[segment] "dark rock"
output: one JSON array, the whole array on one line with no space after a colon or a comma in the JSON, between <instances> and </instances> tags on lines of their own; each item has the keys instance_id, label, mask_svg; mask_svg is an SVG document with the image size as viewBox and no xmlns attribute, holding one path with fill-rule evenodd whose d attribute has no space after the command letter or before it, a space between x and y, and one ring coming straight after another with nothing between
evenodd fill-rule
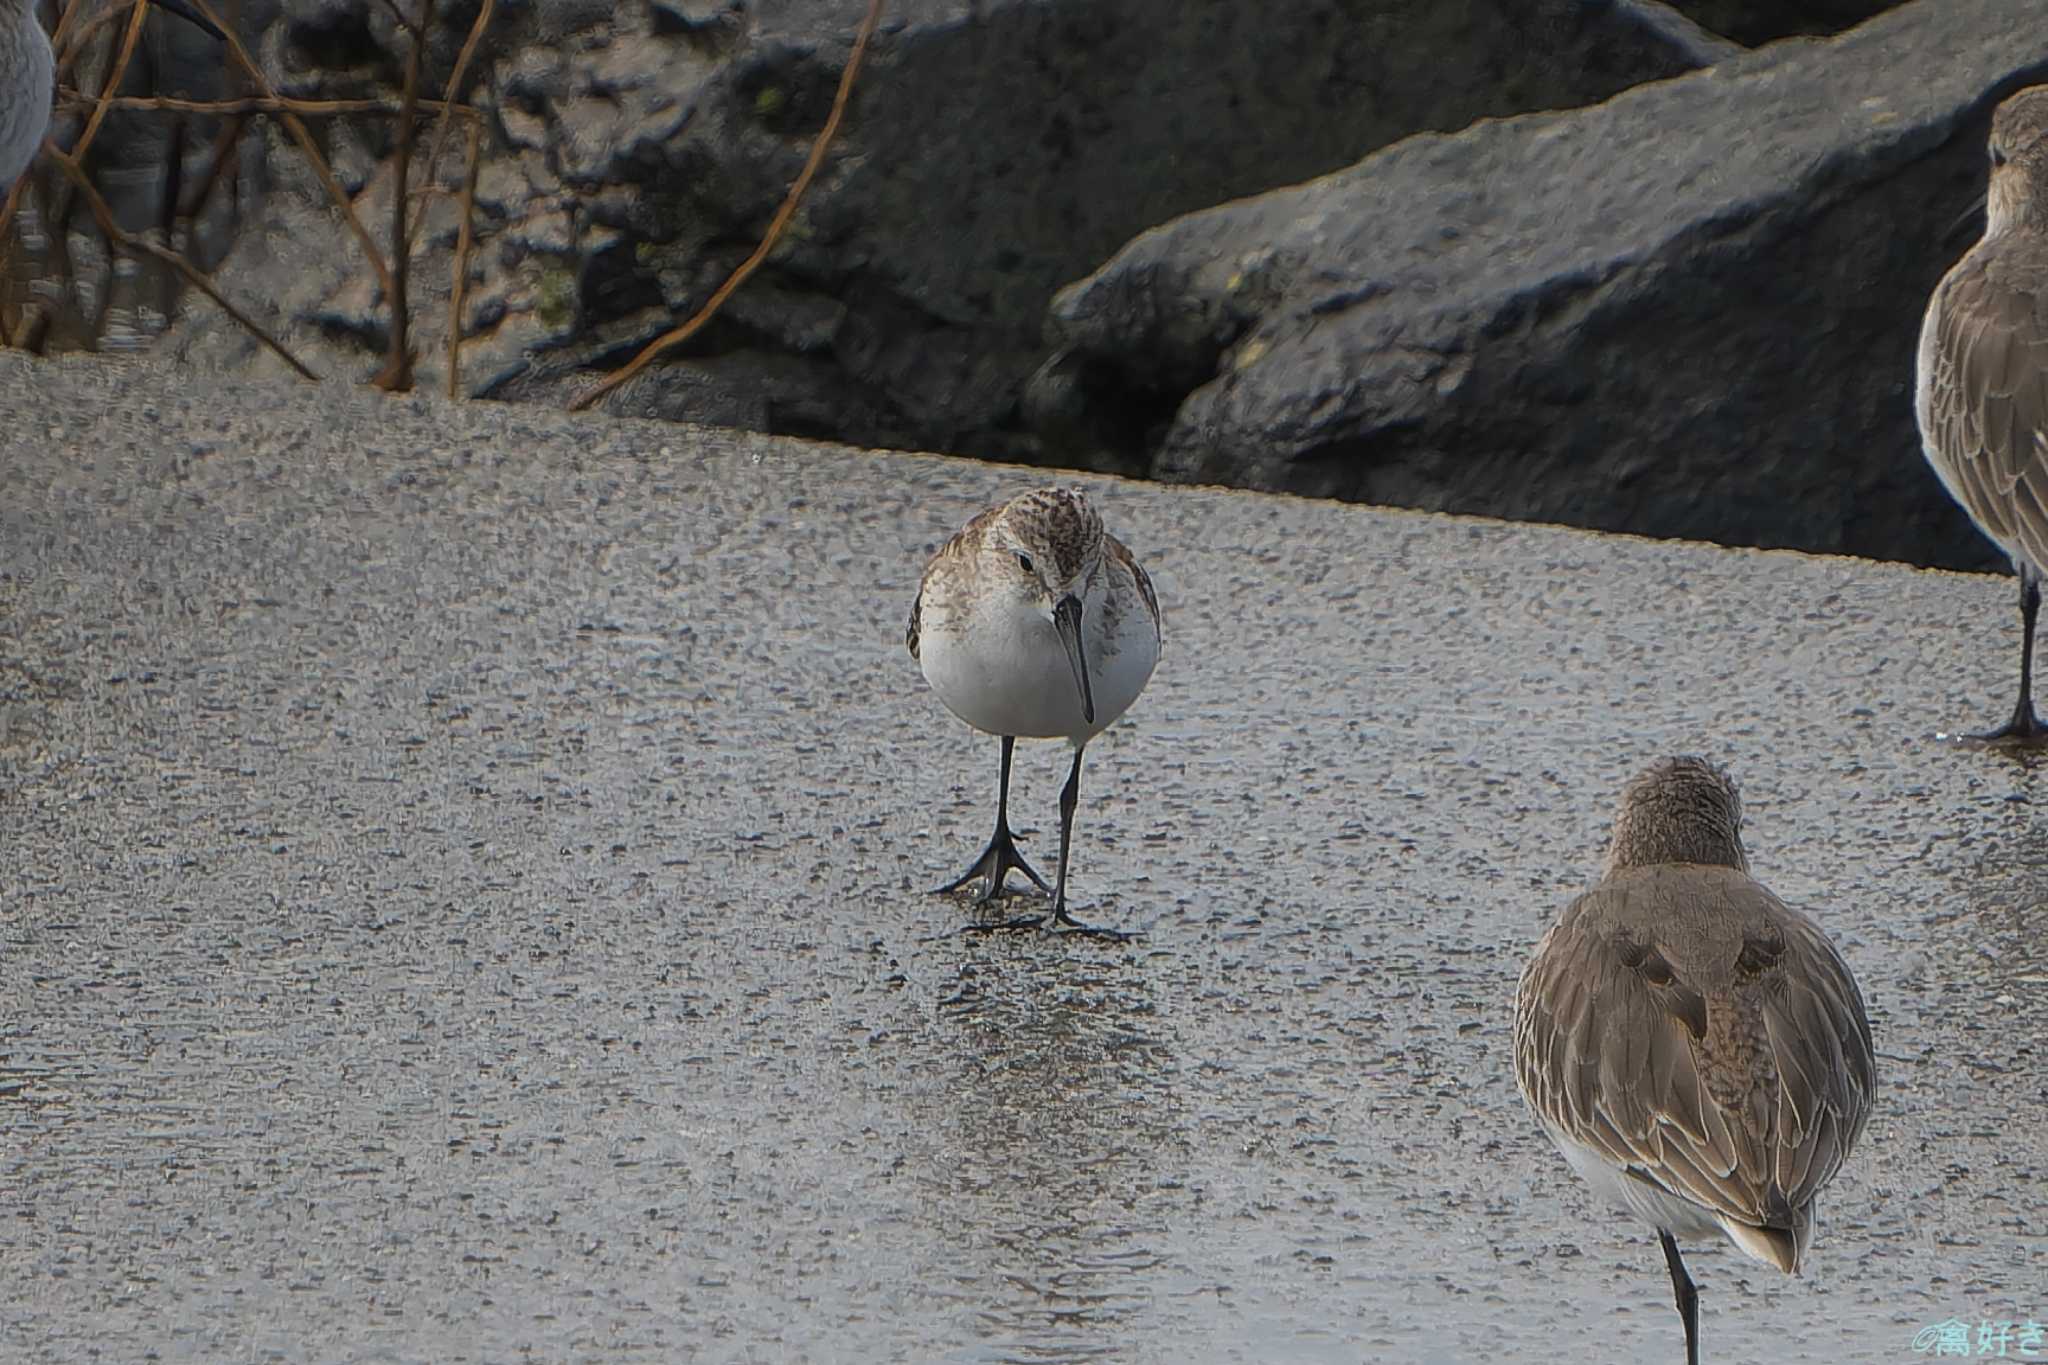
<instances>
[{"instance_id":1,"label":"dark rock","mask_svg":"<svg viewBox=\"0 0 2048 1365\"><path fill-rule=\"evenodd\" d=\"M2048 2L1927 0L1829 42L1783 44L1577 112L1482 123L1457 136L1418 136L1323 179L1185 217L1146 234L1056 300L1049 323L1062 348L1040 373L1027 407L1051 433L1164 477L1673 536L1979 567L1997 559L1924 468L1910 402L1918 322L1932 286L1978 228L1957 224L1983 192L1983 139L1992 105L2015 87L2048 75Z\"/></svg>"},{"instance_id":2,"label":"dark rock","mask_svg":"<svg viewBox=\"0 0 2048 1365\"><path fill-rule=\"evenodd\" d=\"M1181 212L1321 173L1420 129L1456 129L1484 116L1583 104L1714 60L1728 48L1651 0L1309 0L1269 7L1229 0L903 0L890 6L831 157L779 248L745 290L747 319L722 335L748 357L781 356L761 381L777 402L718 402L717 411L844 412L836 437L862 442L1036 456L1038 443L1017 416L1022 383L1047 355L1039 330L1052 291L1095 265L1137 230ZM556 1L506 5L478 59L469 94L490 116L469 315L493 326L465 343L464 370L478 383L534 382L572 357L615 356L623 334L642 330L639 309L658 299L680 321L759 240L826 118L861 9L842 0L664 0L647 7ZM395 96L404 40L379 0L291 0L270 52L288 92ZM336 311L293 280L246 276L232 263L223 278L236 295L292 300L280 325L333 371L350 372L375 358L327 349L348 331L311 325ZM422 383L435 383L450 272L445 243L430 245L412 271ZM179 353L219 365L260 354L195 309L175 332ZM345 175L365 222L382 222L390 190L356 157ZM431 47L430 79L446 74L473 6L447 6ZM723 367L710 385L678 372L678 398L736 387L738 367ZM388 153L388 121L361 120L371 133L335 146ZM286 169L277 178L307 199L308 180ZM699 351L666 368L684 372L713 354ZM808 373L812 399L788 400Z\"/></svg>"},{"instance_id":3,"label":"dark rock","mask_svg":"<svg viewBox=\"0 0 2048 1365\"><path fill-rule=\"evenodd\" d=\"M1829 35L1842 32L1900 5L1905 0L1671 0L1672 6L1708 30L1745 46L1756 46L1786 37Z\"/></svg>"}]
</instances>

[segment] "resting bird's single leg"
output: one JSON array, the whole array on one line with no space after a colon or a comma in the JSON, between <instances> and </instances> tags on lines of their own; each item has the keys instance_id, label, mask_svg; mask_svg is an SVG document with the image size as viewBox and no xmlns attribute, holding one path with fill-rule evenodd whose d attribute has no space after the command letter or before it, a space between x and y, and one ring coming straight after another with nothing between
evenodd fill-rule
<instances>
[{"instance_id":1,"label":"resting bird's single leg","mask_svg":"<svg viewBox=\"0 0 2048 1365\"><path fill-rule=\"evenodd\" d=\"M2041 597L2039 574L2025 560L2018 560L2016 566L2020 580L2023 641L2019 697L2012 717L2003 728L1977 737L1985 741L2048 742L2048 729L2036 714L2031 701L2032 664L2037 620Z\"/></svg>"},{"instance_id":2,"label":"resting bird's single leg","mask_svg":"<svg viewBox=\"0 0 2048 1365\"><path fill-rule=\"evenodd\" d=\"M1004 736L1001 741L1002 754L998 812L994 833L984 850L962 876L943 886L934 889L934 894L947 894L958 890L978 878L986 877L986 884L975 904L985 905L1001 894L1004 878L1009 870L1016 869L1028 877L1043 893L1052 891L1047 883L1025 860L1016 846L1015 838L1007 823L1007 796L1011 773L1014 737ZM1029 922L1034 926L1039 922L1035 918Z\"/></svg>"},{"instance_id":3,"label":"resting bird's single leg","mask_svg":"<svg viewBox=\"0 0 2048 1365\"><path fill-rule=\"evenodd\" d=\"M1660 1237L1672 1279L1676 1304L1684 1325L1687 1344L1687 1365L1699 1365L1698 1332L1698 1297L1696 1287L1685 1268L1675 1241L1670 1233L1660 1230Z\"/></svg>"}]
</instances>

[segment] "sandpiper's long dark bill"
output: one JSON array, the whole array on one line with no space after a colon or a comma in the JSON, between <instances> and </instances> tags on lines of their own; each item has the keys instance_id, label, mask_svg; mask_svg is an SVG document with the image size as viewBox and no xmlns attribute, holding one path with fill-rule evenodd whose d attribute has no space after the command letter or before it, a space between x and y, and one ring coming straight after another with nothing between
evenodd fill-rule
<instances>
[{"instance_id":1,"label":"sandpiper's long dark bill","mask_svg":"<svg viewBox=\"0 0 2048 1365\"><path fill-rule=\"evenodd\" d=\"M2009 722L1980 739L2033 744L2048 742L2048 728L2035 713L2031 697L2033 651L2044 565L2048 565L2048 454L2042 436L2048 429L2048 86L2035 86L2006 99L1994 114L1988 149L1989 166L1985 234L1946 274L1930 298L1921 329L1917 365L1916 412L1926 458L1947 491L2011 560L2019 577L2022 639L2019 695Z\"/></svg>"},{"instance_id":2,"label":"sandpiper's long dark bill","mask_svg":"<svg viewBox=\"0 0 2048 1365\"><path fill-rule=\"evenodd\" d=\"M1817 1196L1845 1162L1872 1110L1876 1063L1865 1007L1849 966L1818 926L1751 878L1740 835L1741 805L1732 781L1719 768L1696 757L1663 759L1629 783L1623 794L1602 879L1568 905L1540 943L1518 986L1514 1023L1515 1069L1521 1094L1569 1163L1603 1198L1657 1229L1685 1332L1689 1365L1699 1362L1698 1294L1679 1253L1678 1238L1724 1237L1751 1258L1795 1274L1812 1243Z\"/></svg>"},{"instance_id":3,"label":"sandpiper's long dark bill","mask_svg":"<svg viewBox=\"0 0 2048 1365\"><path fill-rule=\"evenodd\" d=\"M1025 494L977 516L934 555L924 573L907 632L907 646L945 706L970 726L1001 738L1002 760L996 828L987 846L964 875L938 890L949 892L983 879L979 904L995 899L1013 868L1053 895L1052 923L1080 929L1066 909L1067 872L1082 756L1087 742L1121 717L1146 686L1160 654L1160 612L1150 580L1126 547L1105 531L1099 516L1079 489L1047 488ZM1057 884L1052 887L1023 859L1007 822L1007 796L1014 743L1019 737L1066 739L1074 748L1073 766L1061 795L1061 837ZM1042 923L1039 916L984 927L1028 927Z\"/></svg>"},{"instance_id":4,"label":"sandpiper's long dark bill","mask_svg":"<svg viewBox=\"0 0 2048 1365\"><path fill-rule=\"evenodd\" d=\"M1083 607L1079 598L1071 594L1062 597L1053 609L1052 619L1070 663L1081 699L1084 721L1092 723L1095 717L1093 695L1083 639Z\"/></svg>"}]
</instances>

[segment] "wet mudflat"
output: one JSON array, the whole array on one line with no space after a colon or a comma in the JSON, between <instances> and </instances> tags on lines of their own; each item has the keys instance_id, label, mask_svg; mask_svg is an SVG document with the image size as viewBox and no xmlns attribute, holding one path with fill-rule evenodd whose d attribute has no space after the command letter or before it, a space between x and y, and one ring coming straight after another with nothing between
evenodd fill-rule
<instances>
[{"instance_id":1,"label":"wet mudflat","mask_svg":"<svg viewBox=\"0 0 2048 1365\"><path fill-rule=\"evenodd\" d=\"M1654 1238L1598 1209L1524 1113L1509 1066L1510 995L1522 961L1561 903L1593 878L1620 782L1656 753L1704 751L1743 782L1756 872L1841 942L1868 995L1882 1068L1877 1116L1825 1202L1812 1270L1794 1282L1722 1248L1689 1248L1712 1361L1907 1360L1927 1324L2047 1318L2048 771L1934 737L2004 718L2018 652L2010 581L1088 479L1108 522L1154 571L1167 619L1166 658L1129 719L1089 748L1073 878L1078 912L1135 942L955 935L966 907L922 894L978 851L991 823L998 748L944 714L901 644L923 557L979 506L1043 474L713 432L303 387L224 384L97 362L0 360L0 1352L9 1360L1281 1360L1676 1359L1682 1339ZM1012 819L1050 859L1065 750L1021 744Z\"/></svg>"}]
</instances>

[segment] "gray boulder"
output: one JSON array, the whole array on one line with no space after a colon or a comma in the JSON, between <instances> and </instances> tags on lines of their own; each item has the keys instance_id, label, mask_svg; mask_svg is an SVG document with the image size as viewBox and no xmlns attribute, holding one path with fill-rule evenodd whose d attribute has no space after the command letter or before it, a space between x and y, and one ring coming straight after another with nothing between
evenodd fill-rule
<instances>
[{"instance_id":1,"label":"gray boulder","mask_svg":"<svg viewBox=\"0 0 2048 1365\"><path fill-rule=\"evenodd\" d=\"M1691 70L1731 50L1651 0L1307 0L1265 7L1232 0L893 0L832 157L781 247L711 329L613 408L727 420L854 441L1034 457L1041 452L1017 413L1022 384L1047 354L1039 330L1050 295L1144 227L1190 210L1327 171L1419 130L1460 128L1481 117L1594 102L1635 84ZM863 5L854 0L665 0L641 7L540 0L505 6L466 95L489 111L492 137L478 192L484 239L465 304L464 378L472 393L558 399L694 310L756 242L823 123ZM272 137L267 164L282 204L264 209L223 276L230 290L333 372L367 375L380 361L384 303L308 179ZM402 64L400 35L379 0L291 0L264 48L292 94L392 97ZM413 279L422 382L438 384L455 215L439 198ZM388 217L388 124L359 119L322 124L340 170L368 223ZM269 364L229 323L195 308L172 337L177 353L214 365ZM445 73L475 5L446 6L428 70Z\"/></svg>"},{"instance_id":2,"label":"gray boulder","mask_svg":"<svg viewBox=\"0 0 2048 1365\"><path fill-rule=\"evenodd\" d=\"M1055 300L1049 327L1061 349L1033 381L1028 409L1047 438L1170 478L1743 544L1788 546L1967 567L1997 560L1923 467L1910 401L1917 327L1931 287L1980 227L1964 218L1983 192L1983 139L1994 102L2018 86L2048 76L2048 4L2040 0L1924 0L1832 40L1788 42L1576 112L1484 122L1456 135L1418 135L1325 178L1188 216L1145 234Z\"/></svg>"}]
</instances>

